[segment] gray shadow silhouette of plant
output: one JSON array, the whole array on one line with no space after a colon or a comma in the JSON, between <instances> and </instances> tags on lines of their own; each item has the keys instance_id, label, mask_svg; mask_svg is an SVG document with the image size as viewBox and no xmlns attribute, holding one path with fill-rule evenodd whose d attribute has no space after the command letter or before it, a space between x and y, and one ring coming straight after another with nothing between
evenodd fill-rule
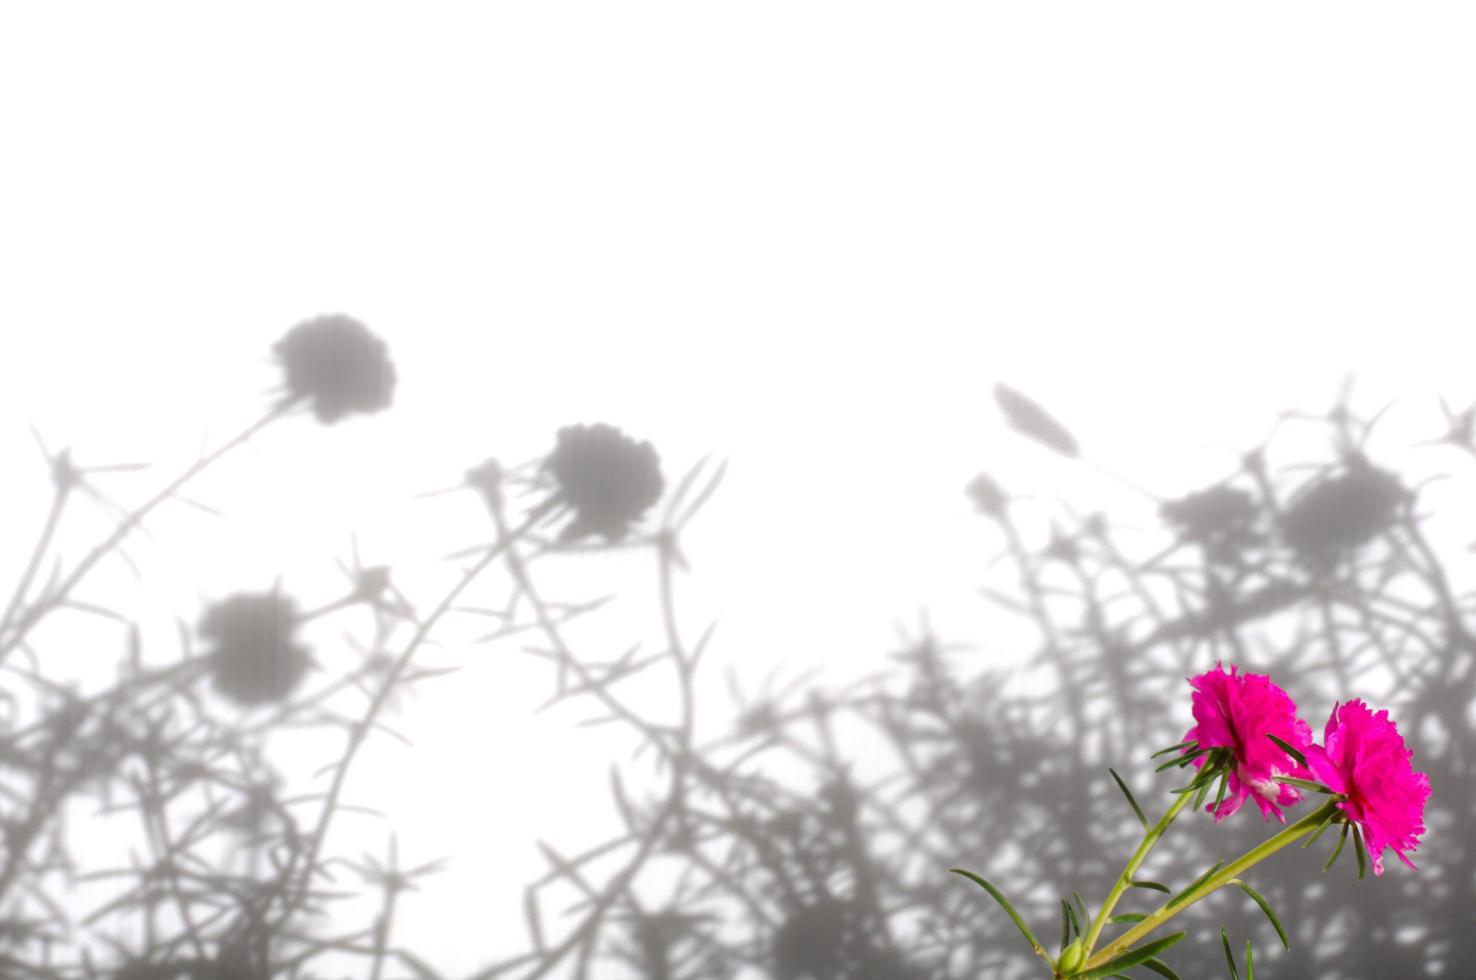
<instances>
[{"instance_id":1,"label":"gray shadow silhouette of plant","mask_svg":"<svg viewBox=\"0 0 1476 980\"><path fill-rule=\"evenodd\" d=\"M492 539L454 553L456 584L429 601L406 595L389 567L341 563L347 586L315 607L287 590L249 582L181 618L178 651L146 650L133 616L82 597L91 573L205 468L300 409L327 424L389 408L396 378L385 344L355 320L338 314L298 324L275 347L285 382L265 416L124 513L96 546L71 561L55 545L72 501L109 472L45 450L55 494L0 622L0 976L144 980L444 976L430 952L410 949L395 935L396 910L433 886L441 860L402 868L395 832L380 855L339 854L331 831L348 811L347 778L370 735L395 735L385 711L402 694L455 668L424 663L427 643L450 623L492 623L480 642L514 645L550 668L550 705L580 708L639 747L633 761L611 767L607 804L623 829L602 841L538 842L548 871L524 887L525 932L525 952L484 964L467 978L942 980L1041 976L1041 967L998 905L947 869L963 864L1004 885L1044 943L1091 911L1077 895L1104 895L1136 841L1135 819L1112 772L1152 811L1186 776L1159 772L1151 750L1180 741L1190 724L1186 679L1221 663L1271 675L1303 704L1356 694L1393 710L1434 788L1418 870L1355 884L1348 860L1323 872L1326 847L1292 848L1252 877L1288 927L1289 950L1247 895L1227 889L1185 913L1191 937L1165 955L1182 977L1225 975L1220 925L1238 946L1250 938L1263 976L1338 978L1455 976L1476 957L1476 872L1465 829L1473 815L1473 590L1451 579L1448 554L1429 540L1419 484L1382 465L1371 444L1378 420L1358 417L1345 396L1322 416L1288 415L1219 482L1160 502L1161 527L1145 529L1013 498L997 475L982 474L965 489L999 543L979 597L1034 647L1023 668L1003 670L983 651L919 630L903 633L889 668L845 683L818 676L731 678L732 704L707 704L696 681L714 629L690 634L678 607L682 534L719 487L725 467L703 459L673 479L654 447L603 423L562 428L546 456L509 466L491 458L469 468L459 488L484 502ZM654 564L659 637L630 645L600 631L599 612L617 596L554 597L543 569L612 552ZM123 642L116 678L86 687L54 675L40 625L74 615L108 622ZM1185 815L1143 871L1175 891L1201 873L1211 820L1203 811ZM995 397L1013 429L1081 465L1095 465L1063 424L1021 393L1000 385ZM352 608L370 611L374 627L351 667L298 638L302 624ZM307 786L289 784L268 741L299 729L338 734L340 748ZM81 867L72 847L79 817L131 828L133 848L108 867ZM1321 427L1332 450L1325 460L1279 460L1282 425ZM1471 419L1441 403L1448 429L1427 451L1476 456ZM1216 829L1216 854L1266 836L1253 807ZM1151 910L1154 890L1126 899L1122 912Z\"/></svg>"}]
</instances>

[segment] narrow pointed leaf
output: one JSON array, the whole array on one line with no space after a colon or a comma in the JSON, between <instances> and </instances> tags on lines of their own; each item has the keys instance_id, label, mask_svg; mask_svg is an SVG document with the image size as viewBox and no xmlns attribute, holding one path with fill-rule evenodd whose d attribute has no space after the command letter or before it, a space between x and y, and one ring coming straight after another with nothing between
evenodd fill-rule
<instances>
[{"instance_id":1,"label":"narrow pointed leaf","mask_svg":"<svg viewBox=\"0 0 1476 980\"><path fill-rule=\"evenodd\" d=\"M1307 848L1321 836L1325 832L1327 828L1333 824L1339 815L1337 810L1328 814L1304 843L1302 847Z\"/></svg>"},{"instance_id":2,"label":"narrow pointed leaf","mask_svg":"<svg viewBox=\"0 0 1476 980\"><path fill-rule=\"evenodd\" d=\"M1254 975L1251 940L1247 940L1246 944L1245 957L1247 980L1254 980Z\"/></svg>"},{"instance_id":3,"label":"narrow pointed leaf","mask_svg":"<svg viewBox=\"0 0 1476 980\"><path fill-rule=\"evenodd\" d=\"M1161 749L1153 753L1149 758L1156 758L1178 750L1186 749L1192 746L1197 746L1197 741L1192 739L1181 743Z\"/></svg>"},{"instance_id":4,"label":"narrow pointed leaf","mask_svg":"<svg viewBox=\"0 0 1476 980\"><path fill-rule=\"evenodd\" d=\"M1151 827L1143 812L1127 785L1114 769L1108 768L1110 773L1129 803L1143 828L1146 831Z\"/></svg>"},{"instance_id":5,"label":"narrow pointed leaf","mask_svg":"<svg viewBox=\"0 0 1476 980\"><path fill-rule=\"evenodd\" d=\"M1244 881L1237 879L1235 883L1253 899L1273 925L1285 949L1290 950L1289 938L1269 902L1252 887Z\"/></svg>"},{"instance_id":6,"label":"narrow pointed leaf","mask_svg":"<svg viewBox=\"0 0 1476 980\"><path fill-rule=\"evenodd\" d=\"M1192 893L1207 881L1223 866L1225 862L1219 861L1168 901L1166 908L1172 908L1182 903Z\"/></svg>"},{"instance_id":7,"label":"narrow pointed leaf","mask_svg":"<svg viewBox=\"0 0 1476 980\"><path fill-rule=\"evenodd\" d=\"M1368 863L1368 855L1361 829L1355 829L1352 833L1354 841L1358 867L1357 875L1360 881L1364 879Z\"/></svg>"},{"instance_id":8,"label":"narrow pointed leaf","mask_svg":"<svg viewBox=\"0 0 1476 980\"><path fill-rule=\"evenodd\" d=\"M1061 903L1063 911L1063 936L1068 940L1062 945L1063 950L1069 942L1071 935L1080 936L1082 932L1081 925L1074 910L1066 900L1062 898Z\"/></svg>"},{"instance_id":9,"label":"narrow pointed leaf","mask_svg":"<svg viewBox=\"0 0 1476 980\"><path fill-rule=\"evenodd\" d=\"M1161 960L1155 958L1144 961L1142 966L1170 980L1183 980L1180 976L1165 963Z\"/></svg>"},{"instance_id":10,"label":"narrow pointed leaf","mask_svg":"<svg viewBox=\"0 0 1476 980\"><path fill-rule=\"evenodd\" d=\"M1300 751L1275 735L1267 732L1267 737L1286 753L1303 768L1307 768L1307 762L1304 754Z\"/></svg>"},{"instance_id":11,"label":"narrow pointed leaf","mask_svg":"<svg viewBox=\"0 0 1476 980\"><path fill-rule=\"evenodd\" d=\"M1001 383L996 383L994 390L995 399L1010 425L1019 432L1068 457L1077 457L1080 451L1078 443L1068 430L1039 405L1021 393Z\"/></svg>"},{"instance_id":12,"label":"narrow pointed leaf","mask_svg":"<svg viewBox=\"0 0 1476 980\"><path fill-rule=\"evenodd\" d=\"M1212 785L1214 785L1214 780L1210 779L1203 782L1196 793L1193 805L1193 809L1198 810L1203 806Z\"/></svg>"},{"instance_id":13,"label":"narrow pointed leaf","mask_svg":"<svg viewBox=\"0 0 1476 980\"><path fill-rule=\"evenodd\" d=\"M1024 921L1005 897L998 889L982 877L964 869L954 868L949 871L967 878L986 890L1001 906L1011 918L1017 927L1036 952L1043 957L1047 956L1042 945L1038 941Z\"/></svg>"},{"instance_id":14,"label":"narrow pointed leaf","mask_svg":"<svg viewBox=\"0 0 1476 980\"><path fill-rule=\"evenodd\" d=\"M1171 768L1179 767L1181 768L1196 759L1206 755L1212 751L1211 749L1199 748L1172 759L1157 766L1156 771L1161 772Z\"/></svg>"},{"instance_id":15,"label":"narrow pointed leaf","mask_svg":"<svg viewBox=\"0 0 1476 980\"><path fill-rule=\"evenodd\" d=\"M1185 932L1179 932L1126 953L1101 966L1077 975L1083 980L1100 980L1140 964L1145 964L1184 938Z\"/></svg>"},{"instance_id":16,"label":"narrow pointed leaf","mask_svg":"<svg viewBox=\"0 0 1476 980\"><path fill-rule=\"evenodd\" d=\"M1080 895L1074 890L1072 894L1080 914L1081 933L1086 933L1090 932L1093 919Z\"/></svg>"},{"instance_id":17,"label":"narrow pointed leaf","mask_svg":"<svg viewBox=\"0 0 1476 980\"><path fill-rule=\"evenodd\" d=\"M1346 842L1350 825L1344 822L1342 832L1336 846L1331 856L1324 866L1323 870L1326 871L1334 864L1341 852Z\"/></svg>"},{"instance_id":18,"label":"narrow pointed leaf","mask_svg":"<svg viewBox=\"0 0 1476 980\"><path fill-rule=\"evenodd\" d=\"M1211 811L1218 811L1226 793L1228 785L1228 772L1223 772L1221 775L1215 799L1211 807Z\"/></svg>"},{"instance_id":19,"label":"narrow pointed leaf","mask_svg":"<svg viewBox=\"0 0 1476 980\"><path fill-rule=\"evenodd\" d=\"M1109 924L1121 924L1128 923L1135 924L1141 921L1147 917L1146 913L1121 913L1113 915L1109 919Z\"/></svg>"},{"instance_id":20,"label":"narrow pointed leaf","mask_svg":"<svg viewBox=\"0 0 1476 980\"><path fill-rule=\"evenodd\" d=\"M1239 973L1232 949L1228 940L1228 931L1222 926L1222 943L1230 974L1232 980L1240 980Z\"/></svg>"},{"instance_id":21,"label":"narrow pointed leaf","mask_svg":"<svg viewBox=\"0 0 1476 980\"><path fill-rule=\"evenodd\" d=\"M1209 766L1205 766L1190 783L1182 787L1176 788L1171 791L1174 795L1182 795L1196 792L1203 787L1207 787L1219 773Z\"/></svg>"},{"instance_id":22,"label":"narrow pointed leaf","mask_svg":"<svg viewBox=\"0 0 1476 980\"><path fill-rule=\"evenodd\" d=\"M1161 892L1167 894L1171 894L1171 889L1164 884L1153 880L1141 879L1137 879L1130 882L1129 887L1146 889Z\"/></svg>"}]
</instances>

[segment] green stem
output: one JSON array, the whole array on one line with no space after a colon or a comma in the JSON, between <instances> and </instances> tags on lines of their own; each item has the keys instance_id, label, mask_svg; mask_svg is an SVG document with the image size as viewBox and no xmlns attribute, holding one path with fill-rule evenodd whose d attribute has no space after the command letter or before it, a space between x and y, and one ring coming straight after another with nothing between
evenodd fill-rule
<instances>
[{"instance_id":1,"label":"green stem","mask_svg":"<svg viewBox=\"0 0 1476 980\"><path fill-rule=\"evenodd\" d=\"M1143 839L1115 883L1097 914L1084 941L1084 953L1089 957L1116 904L1130 886L1137 871L1159 839L1196 794L1192 792L1181 793L1156 824L1145 832Z\"/></svg>"},{"instance_id":2,"label":"green stem","mask_svg":"<svg viewBox=\"0 0 1476 980\"><path fill-rule=\"evenodd\" d=\"M1336 813L1341 797L1333 797L1317 809L1225 866L1188 893L1171 899L1104 948L1082 967L1083 972L1100 966L1125 952L1135 943L1206 896L1231 883L1245 871L1273 854L1307 835Z\"/></svg>"}]
</instances>

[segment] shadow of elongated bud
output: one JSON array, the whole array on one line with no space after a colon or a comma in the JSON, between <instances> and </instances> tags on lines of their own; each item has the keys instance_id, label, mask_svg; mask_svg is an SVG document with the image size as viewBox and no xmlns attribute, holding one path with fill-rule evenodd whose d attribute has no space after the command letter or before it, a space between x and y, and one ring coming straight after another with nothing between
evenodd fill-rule
<instances>
[{"instance_id":1,"label":"shadow of elongated bud","mask_svg":"<svg viewBox=\"0 0 1476 980\"><path fill-rule=\"evenodd\" d=\"M996 383L993 393L997 403L1014 429L1032 438L1057 452L1069 457L1078 457L1080 452L1078 442L1065 427L1035 402L1019 392L1001 383Z\"/></svg>"}]
</instances>

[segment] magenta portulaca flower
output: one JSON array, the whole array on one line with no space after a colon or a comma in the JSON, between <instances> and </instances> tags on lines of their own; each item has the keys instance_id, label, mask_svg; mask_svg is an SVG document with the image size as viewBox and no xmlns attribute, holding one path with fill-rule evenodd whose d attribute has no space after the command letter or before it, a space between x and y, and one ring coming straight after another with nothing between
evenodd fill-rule
<instances>
[{"instance_id":1,"label":"magenta portulaca flower","mask_svg":"<svg viewBox=\"0 0 1476 980\"><path fill-rule=\"evenodd\" d=\"M1313 745L1305 751L1308 764L1317 779L1347 799L1338 804L1348 820L1357 826L1372 857L1375 875L1383 874L1383 851L1390 847L1406 866L1416 868L1405 854L1414 850L1425 831L1422 814L1431 791L1428 775L1412 770L1411 753L1385 709L1374 714L1360 698L1336 704L1324 730L1324 746Z\"/></svg>"},{"instance_id":2,"label":"magenta portulaca flower","mask_svg":"<svg viewBox=\"0 0 1476 980\"><path fill-rule=\"evenodd\" d=\"M1252 867L1299 840L1310 846L1328 827L1341 826L1340 837L1324 869L1332 867L1351 833L1357 854L1359 880L1363 878L1371 854L1375 875L1383 875L1383 852L1391 847L1405 865L1425 832L1424 812L1431 790L1428 776L1412 769L1412 755L1386 710L1375 713L1359 698L1335 704L1324 731L1325 744L1315 744L1291 697L1265 675L1243 674L1217 663L1213 669L1191 678L1194 724L1181 743L1153 753L1153 758L1178 752L1158 770L1193 766L1199 771L1157 823L1151 826L1123 778L1109 770L1143 827L1144 838L1093 918L1079 895L1073 893L1086 925L1071 914L1072 906L1065 902L1060 956L1049 954L1005 896L987 880L965 869L949 869L981 885L1005 910L1054 977L1122 976L1128 968L1155 963L1155 956L1185 937L1185 931L1137 946L1189 906L1224 887L1239 884L1261 908L1288 949L1287 934L1268 902L1240 877ZM1218 823L1253 799L1267 822L1272 815L1286 825L1281 808L1301 801L1300 787L1324 795L1322 804L1231 862L1220 861L1151 914L1111 915L1128 887L1147 884L1134 878L1150 850L1179 813L1204 801L1211 786L1218 786L1217 796L1208 808ZM1126 920L1134 924L1099 948L1103 925ZM1232 975L1240 975L1226 931L1221 936ZM1245 949L1247 976L1252 969L1251 943Z\"/></svg>"},{"instance_id":3,"label":"magenta portulaca flower","mask_svg":"<svg viewBox=\"0 0 1476 980\"><path fill-rule=\"evenodd\" d=\"M1281 809L1299 802L1302 796L1296 788L1274 781L1277 776L1308 778L1312 775L1266 736L1273 735L1302 752L1313 743L1310 726L1298 718L1296 706L1288 694L1264 675L1238 673L1236 665L1227 674L1219 663L1213 670L1189 679L1193 688L1192 711L1197 724L1188 731L1184 740L1196 742L1199 750L1225 749L1228 753L1227 792L1222 800L1207 807L1218 822L1238 811L1248 798L1255 801L1266 821L1273 815L1282 823L1286 821ZM1198 758L1194 764L1201 767L1205 758Z\"/></svg>"}]
</instances>

